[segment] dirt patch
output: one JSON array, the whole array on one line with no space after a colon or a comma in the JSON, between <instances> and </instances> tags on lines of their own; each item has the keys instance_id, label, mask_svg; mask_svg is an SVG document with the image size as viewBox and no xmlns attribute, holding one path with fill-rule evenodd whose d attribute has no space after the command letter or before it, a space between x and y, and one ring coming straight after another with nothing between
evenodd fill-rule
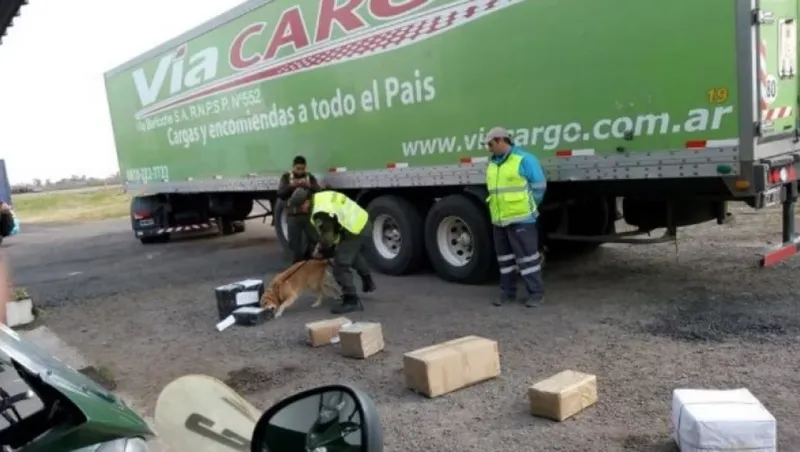
<instances>
[{"instance_id":1,"label":"dirt patch","mask_svg":"<svg viewBox=\"0 0 800 452\"><path fill-rule=\"evenodd\" d=\"M795 317L777 315L766 308L771 301L747 293L726 297L704 293L696 288L692 291L694 299L673 300L667 307L657 314L655 321L641 325L641 331L655 336L666 337L677 341L694 342L721 342L733 340L761 343L796 343L800 337L800 321Z\"/></svg>"},{"instance_id":2,"label":"dirt patch","mask_svg":"<svg viewBox=\"0 0 800 452\"><path fill-rule=\"evenodd\" d=\"M225 380L226 384L236 391L243 394L251 394L282 386L288 380L295 378L300 372L299 368L295 366L284 366L278 369L269 370L261 368L251 367L247 366L230 372Z\"/></svg>"},{"instance_id":3,"label":"dirt patch","mask_svg":"<svg viewBox=\"0 0 800 452\"><path fill-rule=\"evenodd\" d=\"M622 447L625 451L648 452L679 452L679 449L673 440L667 436L663 435L630 435L625 438L622 443Z\"/></svg>"},{"instance_id":4,"label":"dirt patch","mask_svg":"<svg viewBox=\"0 0 800 452\"><path fill-rule=\"evenodd\" d=\"M113 391L117 389L118 384L113 371L108 366L88 366L79 370L83 374L91 379L109 391Z\"/></svg>"}]
</instances>

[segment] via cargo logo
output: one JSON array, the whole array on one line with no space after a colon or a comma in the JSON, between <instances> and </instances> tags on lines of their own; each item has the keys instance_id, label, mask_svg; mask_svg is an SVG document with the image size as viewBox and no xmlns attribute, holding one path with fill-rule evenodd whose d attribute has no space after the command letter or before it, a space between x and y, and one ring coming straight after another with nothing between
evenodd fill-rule
<instances>
[{"instance_id":1,"label":"via cargo logo","mask_svg":"<svg viewBox=\"0 0 800 452\"><path fill-rule=\"evenodd\" d=\"M319 9L313 28L307 24L300 5L296 5L282 11L273 27L269 28L267 22L254 22L241 29L230 42L226 57L228 66L232 71L231 75L219 77L221 59L219 47L209 47L190 53L188 44L184 44L159 60L154 72L150 74L140 67L131 74L142 107L134 116L139 120L218 94L242 88L250 85L377 55L413 45L526 0L458 0L443 5L431 6L437 0L348 0L342 4L336 0L321 0L315 7ZM254 40L261 44L261 52L247 52L245 48L251 49ZM345 34L337 39L331 38L336 27ZM286 47L293 51L287 56L276 56ZM166 90L167 97L161 99Z\"/></svg>"}]
</instances>

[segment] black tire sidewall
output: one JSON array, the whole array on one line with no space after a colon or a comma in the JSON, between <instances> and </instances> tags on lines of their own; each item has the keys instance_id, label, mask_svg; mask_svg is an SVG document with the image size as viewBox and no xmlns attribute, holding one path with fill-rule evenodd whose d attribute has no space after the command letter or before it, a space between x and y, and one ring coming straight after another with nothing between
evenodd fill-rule
<instances>
[{"instance_id":1,"label":"black tire sidewall","mask_svg":"<svg viewBox=\"0 0 800 452\"><path fill-rule=\"evenodd\" d=\"M367 208L372 224L373 230L369 232L369 236L365 248L367 260L379 272L390 275L403 275L418 269L421 265L421 261L424 257L424 242L423 223L418 211L413 205L404 199L393 196L381 196L370 202ZM402 245L398 255L392 259L383 258L375 247L374 232L377 226L376 219L383 214L388 215L396 223L402 238Z\"/></svg>"},{"instance_id":2,"label":"black tire sidewall","mask_svg":"<svg viewBox=\"0 0 800 452\"><path fill-rule=\"evenodd\" d=\"M279 244L284 255L290 255L291 251L289 246L289 242L286 235L288 231L283 231L283 223L281 219L285 209L285 202L279 199L275 204L275 208L273 213L274 217L274 227Z\"/></svg>"},{"instance_id":3,"label":"black tire sidewall","mask_svg":"<svg viewBox=\"0 0 800 452\"><path fill-rule=\"evenodd\" d=\"M484 207L467 195L451 195L435 203L427 215L424 228L426 248L430 262L440 277L448 281L466 284L482 284L495 276L494 267L495 259L491 225ZM472 261L464 267L452 267L441 255L437 241L437 230L442 220L449 216L456 216L466 223L473 235L474 252Z\"/></svg>"}]
</instances>

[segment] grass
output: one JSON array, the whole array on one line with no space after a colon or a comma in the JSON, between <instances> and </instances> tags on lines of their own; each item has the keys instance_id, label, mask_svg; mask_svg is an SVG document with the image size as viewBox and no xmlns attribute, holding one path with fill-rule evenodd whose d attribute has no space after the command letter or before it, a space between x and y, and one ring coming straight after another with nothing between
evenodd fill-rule
<instances>
[{"instance_id":1,"label":"grass","mask_svg":"<svg viewBox=\"0 0 800 452\"><path fill-rule=\"evenodd\" d=\"M14 211L19 218L24 228L25 223L69 222L92 221L129 216L131 196L123 192L121 186L36 193L26 193L12 196Z\"/></svg>"}]
</instances>

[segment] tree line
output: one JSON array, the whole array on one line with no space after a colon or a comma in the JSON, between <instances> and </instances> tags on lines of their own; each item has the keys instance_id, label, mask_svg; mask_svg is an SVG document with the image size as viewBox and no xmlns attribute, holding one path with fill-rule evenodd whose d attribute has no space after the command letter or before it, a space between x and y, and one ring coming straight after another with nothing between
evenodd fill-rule
<instances>
[{"instance_id":1,"label":"tree line","mask_svg":"<svg viewBox=\"0 0 800 452\"><path fill-rule=\"evenodd\" d=\"M122 181L119 172L104 178L88 177L84 175L76 175L54 181L50 179L34 179L32 182L12 185L11 190L12 194L66 190L106 186L121 185Z\"/></svg>"}]
</instances>

